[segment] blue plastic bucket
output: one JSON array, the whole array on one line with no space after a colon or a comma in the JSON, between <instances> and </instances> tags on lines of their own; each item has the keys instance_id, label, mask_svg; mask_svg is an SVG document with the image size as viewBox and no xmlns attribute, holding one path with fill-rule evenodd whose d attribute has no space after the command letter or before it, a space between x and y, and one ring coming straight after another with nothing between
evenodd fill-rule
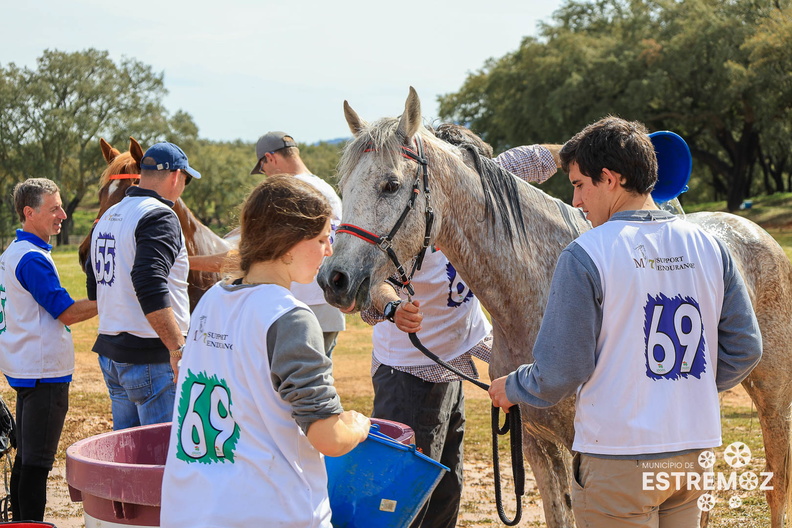
<instances>
[{"instance_id":1,"label":"blue plastic bucket","mask_svg":"<svg viewBox=\"0 0 792 528\"><path fill-rule=\"evenodd\" d=\"M660 131L649 134L656 153L658 165L658 180L651 194L656 203L666 202L675 198L688 190L688 184L692 170L692 157L687 143L678 135L669 131Z\"/></svg>"},{"instance_id":2,"label":"blue plastic bucket","mask_svg":"<svg viewBox=\"0 0 792 528\"><path fill-rule=\"evenodd\" d=\"M409 525L448 468L417 451L414 445L406 446L380 433L373 427L368 439L342 457L324 457L328 473L328 487L332 512L332 523L335 528L401 528Z\"/></svg>"}]
</instances>

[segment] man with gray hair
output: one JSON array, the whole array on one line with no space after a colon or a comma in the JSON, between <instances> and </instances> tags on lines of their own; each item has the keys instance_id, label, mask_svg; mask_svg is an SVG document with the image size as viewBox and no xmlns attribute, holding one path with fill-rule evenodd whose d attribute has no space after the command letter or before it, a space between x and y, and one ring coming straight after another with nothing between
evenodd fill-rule
<instances>
[{"instance_id":1,"label":"man with gray hair","mask_svg":"<svg viewBox=\"0 0 792 528\"><path fill-rule=\"evenodd\" d=\"M23 227L16 231L16 238L0 257L0 368L16 394L17 449L10 482L10 498L14 521L28 520L42 521L44 516L48 473L52 469L68 406L68 391L74 369L74 348L69 325L94 317L97 313L97 302L84 299L75 301L61 285L58 273L51 255L50 236L60 233L62 222L68 217L63 209L58 186L49 179L33 178L16 185L13 194L15 209Z\"/></svg>"},{"instance_id":2,"label":"man with gray hair","mask_svg":"<svg viewBox=\"0 0 792 528\"><path fill-rule=\"evenodd\" d=\"M88 296L98 300L100 319L99 334L94 346L111 397L114 430L171 421L175 397L175 376L189 326L189 304L187 279L189 264L184 236L173 206L191 180L202 175L190 167L186 154L175 144L162 142L149 147L141 161L140 184L128 189L123 200L106 211L97 223L92 233L90 258L86 265Z\"/></svg>"}]
</instances>

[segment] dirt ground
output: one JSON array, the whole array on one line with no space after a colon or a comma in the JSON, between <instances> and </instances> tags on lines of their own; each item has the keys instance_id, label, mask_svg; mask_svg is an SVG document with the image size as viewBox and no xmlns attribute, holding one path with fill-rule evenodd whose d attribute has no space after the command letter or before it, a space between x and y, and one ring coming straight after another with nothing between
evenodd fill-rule
<instances>
[{"instance_id":1,"label":"dirt ground","mask_svg":"<svg viewBox=\"0 0 792 528\"><path fill-rule=\"evenodd\" d=\"M82 504L71 502L65 475L65 451L68 446L81 439L112 430L109 401L95 354L89 351L95 330L89 321L74 328L76 348L76 371L71 390L70 408L55 467L50 475L48 487L48 502L45 520L53 523L59 528L84 528ZM485 449L467 449L465 464L465 487L458 527L502 526L498 518L494 502L493 473L489 446ZM343 397L353 402L358 397L364 400L372 396L368 355L344 353L345 343L366 338L365 331L350 329L340 335L337 354L334 354L336 382ZM526 494L523 500L523 515L519 527L544 526L541 500L530 468L526 466ZM512 516L515 504L511 488L509 461L501 460L504 483L505 508L507 515ZM723 395L722 403L750 407L750 399L740 387ZM487 393L471 384L466 384L469 426L471 409L477 401L488 401ZM13 413L14 407L13 391L6 387L0 391ZM479 368L486 382L486 368Z\"/></svg>"}]
</instances>

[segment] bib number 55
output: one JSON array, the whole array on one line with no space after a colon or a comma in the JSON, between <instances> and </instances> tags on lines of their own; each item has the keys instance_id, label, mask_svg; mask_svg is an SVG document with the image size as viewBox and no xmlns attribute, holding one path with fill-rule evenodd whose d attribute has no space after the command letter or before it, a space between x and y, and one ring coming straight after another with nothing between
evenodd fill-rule
<instances>
[{"instance_id":1,"label":"bib number 55","mask_svg":"<svg viewBox=\"0 0 792 528\"><path fill-rule=\"evenodd\" d=\"M112 235L100 233L94 244L94 268L97 284L111 285L114 280L115 272L115 253L116 241Z\"/></svg>"}]
</instances>

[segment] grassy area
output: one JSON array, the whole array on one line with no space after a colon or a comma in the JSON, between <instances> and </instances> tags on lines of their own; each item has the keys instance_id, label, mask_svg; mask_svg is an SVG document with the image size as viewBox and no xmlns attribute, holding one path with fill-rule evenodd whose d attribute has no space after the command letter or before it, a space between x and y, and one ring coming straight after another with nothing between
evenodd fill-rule
<instances>
[{"instance_id":1,"label":"grassy area","mask_svg":"<svg viewBox=\"0 0 792 528\"><path fill-rule=\"evenodd\" d=\"M77 252L75 248L70 247L66 249L62 248L55 248L52 253L62 284L74 299L86 297L86 276L79 266Z\"/></svg>"},{"instance_id":2,"label":"grassy area","mask_svg":"<svg viewBox=\"0 0 792 528\"><path fill-rule=\"evenodd\" d=\"M782 231L789 232L792 228L792 193L777 193L772 195L753 198L745 201L751 201L751 207L734 213L747 218L762 226L769 231ZM727 211L725 200L717 202L706 202L695 204L682 203L684 210L689 213L704 211Z\"/></svg>"},{"instance_id":3,"label":"grassy area","mask_svg":"<svg viewBox=\"0 0 792 528\"><path fill-rule=\"evenodd\" d=\"M714 526L726 528L757 528L770 526L770 513L763 491L744 489L740 484L742 478L746 487L750 487L745 480L752 474L759 476L764 469L764 448L757 415L754 408L723 406L722 412L723 446L715 450L717 461L713 469L716 474L728 478L732 472L736 473L737 482L736 489L723 490L714 493L717 501L712 511ZM743 467L733 468L724 460L728 446L740 441L749 447L751 454L750 461ZM734 497L738 497L742 505L738 508L730 508L729 501Z\"/></svg>"}]
</instances>

